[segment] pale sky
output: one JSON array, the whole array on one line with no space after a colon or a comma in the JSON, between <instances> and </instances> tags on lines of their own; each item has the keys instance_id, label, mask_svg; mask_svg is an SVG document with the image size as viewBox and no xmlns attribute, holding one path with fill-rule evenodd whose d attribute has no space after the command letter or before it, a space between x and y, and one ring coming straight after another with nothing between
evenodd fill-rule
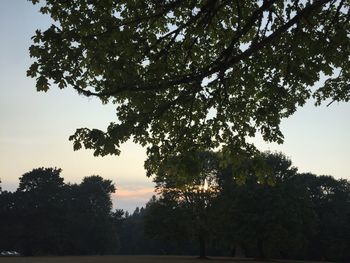
<instances>
[{"instance_id":1,"label":"pale sky","mask_svg":"<svg viewBox=\"0 0 350 263\"><path fill-rule=\"evenodd\" d=\"M78 128L84 127L105 129L110 121L115 121L115 108L111 105L103 105L97 100L81 96L69 89L61 90L54 87L46 93L36 93L34 80L26 77L26 71L31 63L28 50L31 43L31 37L38 28L46 29L50 23L49 17L40 14L37 7L25 0L1 0L0 5L0 146L0 178L3 189L12 190L16 189L19 176L37 167L59 167L63 169L62 175L66 182L79 183L84 176L97 174L114 182L118 190L113 199L116 207L131 210L137 206L144 205L152 194L153 188L152 179L146 178L143 163L146 157L145 149L130 142L123 146L121 156L93 157L92 152L87 150L73 151L72 144L67 138ZM319 175L325 174L340 178L350 179L350 103L334 103L329 107L316 107L310 102L291 117L282 122L282 131L286 137L284 145L267 144L257 138L255 142L261 150L281 151L289 157L300 172L311 172Z\"/></svg>"}]
</instances>

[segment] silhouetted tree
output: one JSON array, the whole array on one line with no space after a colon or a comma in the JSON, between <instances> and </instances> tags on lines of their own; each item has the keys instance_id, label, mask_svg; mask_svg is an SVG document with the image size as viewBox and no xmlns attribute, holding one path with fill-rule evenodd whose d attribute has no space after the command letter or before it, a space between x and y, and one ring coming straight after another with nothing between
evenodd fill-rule
<instances>
[{"instance_id":1,"label":"silhouetted tree","mask_svg":"<svg viewBox=\"0 0 350 263\"><path fill-rule=\"evenodd\" d=\"M317 230L309 245L309 258L318 259L318 260L323 259L335 261L346 261L350 259L350 245L348 241L350 240L350 182L342 179L337 180L330 176L318 176L311 174L302 174L299 179L299 183L304 185L309 196L313 204L313 208L318 218Z\"/></svg>"},{"instance_id":2,"label":"silhouetted tree","mask_svg":"<svg viewBox=\"0 0 350 263\"><path fill-rule=\"evenodd\" d=\"M118 240L115 224L112 213L112 207L111 194L115 192L115 188L112 181L103 179L102 177L94 175L84 178L81 184L76 187L74 187L76 192L75 201L72 207L72 216L79 220L74 221L79 230L77 234L82 236L77 237L83 242L82 248L84 254L97 254L116 253L118 248L117 246Z\"/></svg>"},{"instance_id":3,"label":"silhouetted tree","mask_svg":"<svg viewBox=\"0 0 350 263\"><path fill-rule=\"evenodd\" d=\"M264 259L268 257L289 258L298 257L301 250L305 249L307 238L311 236L315 223L315 216L305 188L297 183L297 169L291 166L291 161L281 154L264 153L254 159L244 160L235 166L231 165L222 171L220 183L220 195L217 202L218 214L222 215L219 219L219 232L223 233L224 241L233 248L237 246L244 248L249 255ZM245 172L242 178L241 172ZM244 183L240 180L244 178Z\"/></svg>"},{"instance_id":4,"label":"silhouetted tree","mask_svg":"<svg viewBox=\"0 0 350 263\"><path fill-rule=\"evenodd\" d=\"M20 183L16 193L16 209L18 209L21 225L20 238L19 242L22 253L26 255L41 254L55 254L60 253L60 245L62 241L61 231L57 231L61 226L64 221L64 197L63 192L64 184L63 179L60 175L61 169L51 168L38 168L26 173L20 177Z\"/></svg>"},{"instance_id":5,"label":"silhouetted tree","mask_svg":"<svg viewBox=\"0 0 350 263\"><path fill-rule=\"evenodd\" d=\"M152 250L150 244L151 241L146 238L144 232L144 208L137 207L132 214L127 213L123 215L120 219L121 220L120 227L120 232L121 254L152 254Z\"/></svg>"},{"instance_id":6,"label":"silhouetted tree","mask_svg":"<svg viewBox=\"0 0 350 263\"><path fill-rule=\"evenodd\" d=\"M212 234L211 229L212 220L211 209L212 203L217 194L217 182L218 160L215 153L207 152L195 153L191 156L177 156L172 158L160 171L155 178L156 188L161 195L158 201L149 204L149 212L159 214L164 212L163 222L169 225L151 223L147 225L150 228L159 228L158 231L153 231L153 233L157 232L165 237L171 236L176 239L180 236L190 238L198 241L200 258L206 258L206 245ZM151 222L151 215L147 220ZM166 227L169 231L164 231Z\"/></svg>"},{"instance_id":7,"label":"silhouetted tree","mask_svg":"<svg viewBox=\"0 0 350 263\"><path fill-rule=\"evenodd\" d=\"M161 254L167 253L188 254L198 254L198 242L194 236L193 216L191 211L185 206L169 196L162 196L158 198L154 196L147 204L145 210L144 222L145 226L145 232L147 236L155 240L159 240L164 244L169 244L173 246L160 246L159 250Z\"/></svg>"},{"instance_id":8,"label":"silhouetted tree","mask_svg":"<svg viewBox=\"0 0 350 263\"><path fill-rule=\"evenodd\" d=\"M65 184L60 174L62 169L50 168L39 168L20 176L20 183L16 192L10 193L5 191L0 193L0 209L1 221L0 249L18 250L24 255L67 255L116 253L118 249L117 221L112 211L111 193L116 189L110 180L105 180L99 176L85 177L81 184Z\"/></svg>"},{"instance_id":9,"label":"silhouetted tree","mask_svg":"<svg viewBox=\"0 0 350 263\"><path fill-rule=\"evenodd\" d=\"M177 213L168 214L166 210L169 207L162 207L156 211L154 211L155 205L158 201L155 197L152 197L145 207L135 209L133 213L129 214L127 211L119 218L118 229L118 233L120 237L120 247L119 254L149 254L164 255L168 254L173 255L195 255L199 249L187 238L188 236L186 230L179 231L180 229L179 225L188 227L185 221L178 221L185 219ZM180 237L180 233L185 235Z\"/></svg>"},{"instance_id":10,"label":"silhouetted tree","mask_svg":"<svg viewBox=\"0 0 350 263\"><path fill-rule=\"evenodd\" d=\"M16 238L18 225L18 215L15 209L15 194L7 191L0 191L0 251L14 250L16 242L15 243Z\"/></svg>"}]
</instances>

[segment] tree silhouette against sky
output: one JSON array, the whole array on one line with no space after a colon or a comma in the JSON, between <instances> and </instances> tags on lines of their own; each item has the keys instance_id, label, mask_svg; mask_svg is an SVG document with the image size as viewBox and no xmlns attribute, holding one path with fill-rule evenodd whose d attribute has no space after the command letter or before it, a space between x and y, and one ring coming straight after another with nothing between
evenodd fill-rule
<instances>
[{"instance_id":1,"label":"tree silhouette against sky","mask_svg":"<svg viewBox=\"0 0 350 263\"><path fill-rule=\"evenodd\" d=\"M115 1L107 0L95 2L88 1L66 2L49 0L42 3L41 12L50 15L54 21L51 27L44 31L37 30L29 53L35 60L28 71L28 75L36 79L38 91L47 91L52 83L77 90L83 96L98 96L103 103L112 102L116 105L117 121L109 124L105 132L97 129L79 128L70 138L74 143L75 150L83 147L94 150L94 155L119 154L121 144L132 138L135 142L147 147L148 159L145 164L149 175L157 173L159 166L171 156L221 147L230 155L239 150L254 150L254 146L248 143L245 138L261 133L265 141L283 143L283 135L279 128L281 119L291 115L311 97L315 98L317 106L326 99L329 105L334 101L349 101L349 32L350 28L349 2L341 0L289 1L266 0L262 1L232 1L222 0L192 1ZM41 1L31 0L34 4Z\"/></svg>"}]
</instances>

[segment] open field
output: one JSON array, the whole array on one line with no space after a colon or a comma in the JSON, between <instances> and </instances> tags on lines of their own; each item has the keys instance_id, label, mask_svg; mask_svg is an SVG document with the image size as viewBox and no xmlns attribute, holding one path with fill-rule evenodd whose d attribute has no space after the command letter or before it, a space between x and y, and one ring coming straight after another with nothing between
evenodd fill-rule
<instances>
[{"instance_id":1,"label":"open field","mask_svg":"<svg viewBox=\"0 0 350 263\"><path fill-rule=\"evenodd\" d=\"M200 260L195 257L187 256L69 256L65 257L0 257L0 263L151 263L156 262L163 263L161 262L178 263L192 263L199 262L222 263L228 262L239 263L259 263L259 261L252 260L246 259L226 258L220 257L212 257L208 260ZM273 260L272 262L294 263L295 262L307 262L305 261L279 261ZM317 262L307 261L309 263L315 263Z\"/></svg>"}]
</instances>

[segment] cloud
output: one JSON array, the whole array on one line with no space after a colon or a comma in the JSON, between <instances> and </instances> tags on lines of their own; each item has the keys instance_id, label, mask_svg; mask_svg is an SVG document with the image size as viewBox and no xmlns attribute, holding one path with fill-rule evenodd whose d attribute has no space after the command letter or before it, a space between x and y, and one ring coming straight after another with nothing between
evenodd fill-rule
<instances>
[{"instance_id":1,"label":"cloud","mask_svg":"<svg viewBox=\"0 0 350 263\"><path fill-rule=\"evenodd\" d=\"M132 200L130 199L137 200L149 200L151 196L155 194L154 189L155 188L148 187L130 188L128 188L118 187L116 192L117 193L113 194L116 199L124 199Z\"/></svg>"},{"instance_id":2,"label":"cloud","mask_svg":"<svg viewBox=\"0 0 350 263\"><path fill-rule=\"evenodd\" d=\"M156 194L153 187L117 187L117 191L112 196L113 206L115 210L116 208L125 210L131 213L135 210L136 207L140 207L145 206L146 203L150 200L151 196Z\"/></svg>"}]
</instances>

